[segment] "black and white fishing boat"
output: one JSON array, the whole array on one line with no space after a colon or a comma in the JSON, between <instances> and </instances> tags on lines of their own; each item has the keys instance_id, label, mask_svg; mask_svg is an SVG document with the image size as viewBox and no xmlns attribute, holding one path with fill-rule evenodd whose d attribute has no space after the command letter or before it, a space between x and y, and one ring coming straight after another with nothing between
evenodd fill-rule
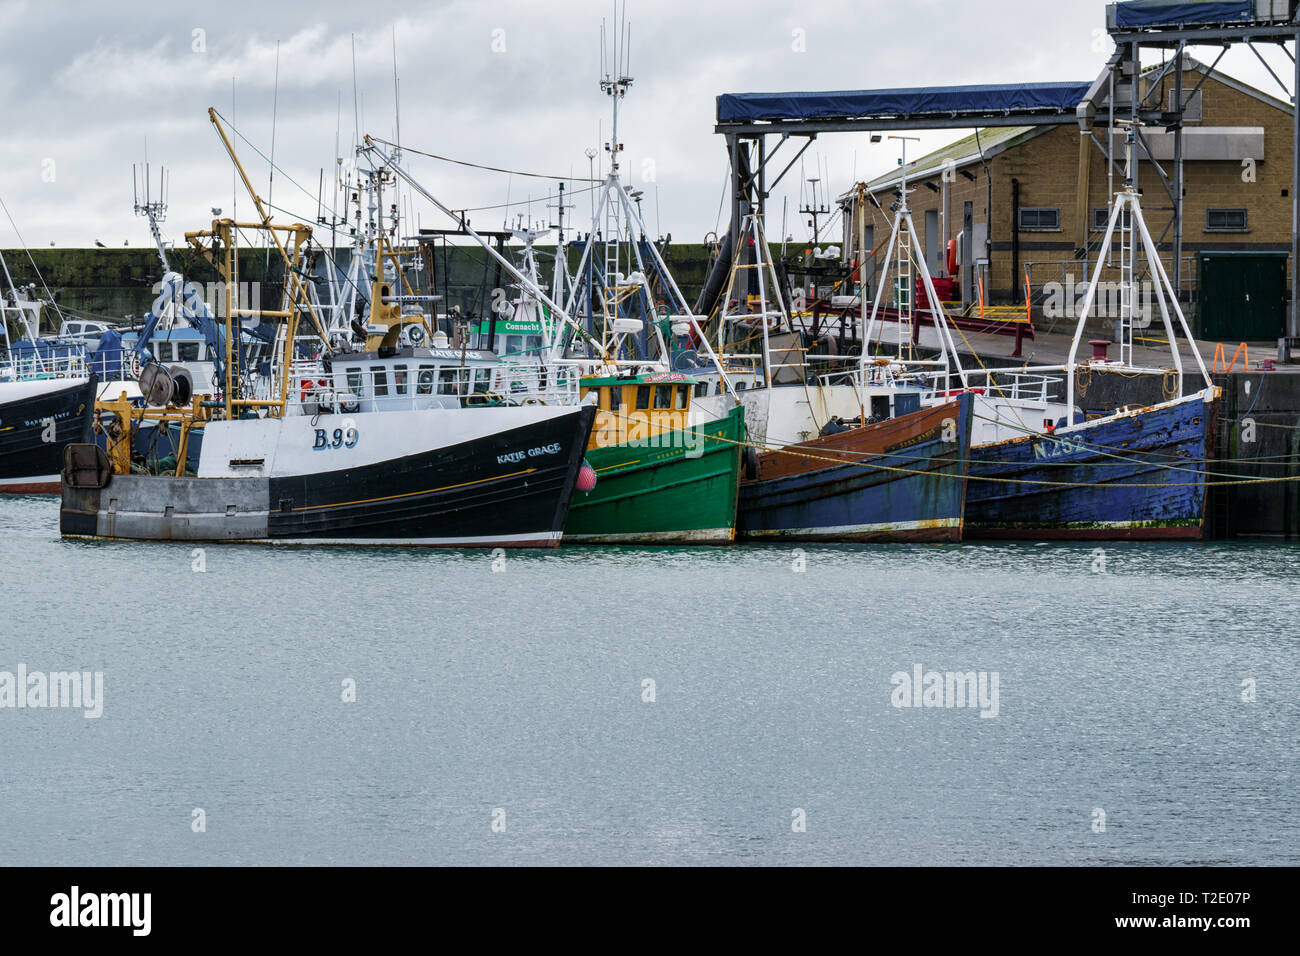
<instances>
[{"instance_id":1,"label":"black and white fishing boat","mask_svg":"<svg viewBox=\"0 0 1300 956\"><path fill-rule=\"evenodd\" d=\"M67 537L207 542L226 541L321 544L521 547L558 545L596 412L593 404L516 404L499 395L472 392L463 353L409 344L432 339L424 316L405 313L383 273L371 277L366 347L360 351L329 352L326 332L304 286L303 258L312 230L303 224L275 225L245 175L215 114L209 114L260 215L260 223L215 220L211 230L187 236L204 247L230 288L240 236L259 230L273 242L286 270L281 308L260 315L277 326L278 353L268 388L253 385L253 372L239 354L237 329L241 310L226 296L224 346L217 373L221 394L208 399L190 393L187 381L156 362L143 369L140 384L147 406L123 399L98 403L106 445L75 444L64 453L61 531ZM175 461L151 462L133 450L132 439L146 423L177 432ZM296 358L300 319L313 325L327 353L308 372ZM189 435L201 427L204 437L198 455L189 454Z\"/></svg>"},{"instance_id":2,"label":"black and white fishing boat","mask_svg":"<svg viewBox=\"0 0 1300 956\"><path fill-rule=\"evenodd\" d=\"M87 371L84 346L79 343L50 342L40 339L40 316L44 303L17 289L11 282L0 305L0 493L37 494L58 492L63 448L71 442L89 441L95 394L95 380ZM7 264L3 274L9 279Z\"/></svg>"}]
</instances>

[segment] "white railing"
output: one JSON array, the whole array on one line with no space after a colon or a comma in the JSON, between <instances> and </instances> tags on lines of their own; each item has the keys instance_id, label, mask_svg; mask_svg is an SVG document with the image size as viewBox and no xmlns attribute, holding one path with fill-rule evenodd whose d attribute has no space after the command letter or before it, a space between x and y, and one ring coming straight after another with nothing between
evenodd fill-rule
<instances>
[{"instance_id":1,"label":"white railing","mask_svg":"<svg viewBox=\"0 0 1300 956\"><path fill-rule=\"evenodd\" d=\"M971 388L984 388L989 395L1013 400L1047 403L1055 400L1052 395L1053 386L1066 381L1063 377L1053 376L1002 369L968 370L968 380ZM985 383L981 386L978 381L981 377Z\"/></svg>"},{"instance_id":2,"label":"white railing","mask_svg":"<svg viewBox=\"0 0 1300 956\"><path fill-rule=\"evenodd\" d=\"M0 379L11 381L26 381L56 379L69 379L86 378L88 374L86 359L84 351L72 351L54 355L42 355L38 352L24 353L20 356L8 355L0 359Z\"/></svg>"},{"instance_id":3,"label":"white railing","mask_svg":"<svg viewBox=\"0 0 1300 956\"><path fill-rule=\"evenodd\" d=\"M352 366L345 361L336 361L328 373L321 362L298 362L291 368L288 413L312 415L330 411L342 413L440 408L487 407L506 405L577 405L580 399L580 371L570 368L525 364L438 365L427 360L414 359L381 365L369 363Z\"/></svg>"}]
</instances>

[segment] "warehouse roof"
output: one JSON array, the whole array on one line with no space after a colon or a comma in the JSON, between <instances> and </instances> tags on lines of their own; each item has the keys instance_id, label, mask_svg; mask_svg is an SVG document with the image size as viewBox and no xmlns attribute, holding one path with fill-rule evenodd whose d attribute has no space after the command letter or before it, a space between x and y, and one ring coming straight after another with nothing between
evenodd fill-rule
<instances>
[{"instance_id":1,"label":"warehouse roof","mask_svg":"<svg viewBox=\"0 0 1300 956\"><path fill-rule=\"evenodd\" d=\"M909 180L919 180L936 175L946 166L959 169L985 161L1049 131L1055 127L1031 126L987 129L966 137L908 164L907 173ZM873 192L898 186L901 181L901 170L895 169L867 183L868 191Z\"/></svg>"}]
</instances>

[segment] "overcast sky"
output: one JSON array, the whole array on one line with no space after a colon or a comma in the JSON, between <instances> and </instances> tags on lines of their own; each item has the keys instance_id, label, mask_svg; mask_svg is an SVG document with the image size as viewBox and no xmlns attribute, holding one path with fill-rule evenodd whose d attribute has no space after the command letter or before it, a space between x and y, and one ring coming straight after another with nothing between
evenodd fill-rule
<instances>
[{"instance_id":1,"label":"overcast sky","mask_svg":"<svg viewBox=\"0 0 1300 956\"><path fill-rule=\"evenodd\" d=\"M271 153L273 104L277 172L272 200L309 222L315 219L319 170L333 165L338 130L345 156L354 134L352 39L354 35L361 131L391 138L394 128L394 26L403 142L419 149L504 168L586 176L588 148L609 132L609 106L598 87L601 19L612 20L612 0L474 0L405 4L324 0L303 3L227 0L188 12L183 4L0 2L0 100L4 105L0 158L0 193L29 247L149 244L146 222L132 215L131 166L144 158L171 171L167 237L209 225L212 207L231 210L231 167L206 116L214 105L265 153ZM849 89L977 83L1092 80L1110 53L1100 0L1031 3L996 0L965 2L633 0L628 6L633 84L620 120L629 181L645 191L644 210L651 228L694 243L716 227L727 165L722 138L713 133L715 96L724 92ZM433 193L456 208L533 200L532 219L543 219L547 181L470 170L412 156L409 167ZM836 192L896 164L897 143L870 144L865 134L825 136L807 152L806 177L820 164ZM1248 49L1230 52L1220 67L1274 95L1283 95ZM787 186L792 212L800 200L797 168L775 193L768 214L774 239ZM239 143L241 158L265 197L269 167L251 147ZM476 227L500 228L505 211L474 213ZM18 245L13 227L0 216L0 248ZM415 207L423 226L447 225L431 207ZM927 150L964 134L950 131L926 134ZM1290 65L1278 51L1265 54L1284 77ZM802 241L808 232L793 212L787 229ZM240 194L240 218L251 214L251 204Z\"/></svg>"}]
</instances>

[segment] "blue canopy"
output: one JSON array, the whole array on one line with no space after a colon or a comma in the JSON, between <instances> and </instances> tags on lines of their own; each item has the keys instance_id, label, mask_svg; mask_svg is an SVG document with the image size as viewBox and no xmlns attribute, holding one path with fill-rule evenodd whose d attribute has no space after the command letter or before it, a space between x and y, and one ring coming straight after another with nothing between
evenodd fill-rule
<instances>
[{"instance_id":1,"label":"blue canopy","mask_svg":"<svg viewBox=\"0 0 1300 956\"><path fill-rule=\"evenodd\" d=\"M1186 24L1221 23L1254 19L1253 0L1131 0L1116 4L1116 27L1171 26Z\"/></svg>"},{"instance_id":2,"label":"blue canopy","mask_svg":"<svg viewBox=\"0 0 1300 956\"><path fill-rule=\"evenodd\" d=\"M884 90L724 94L717 96L717 119L718 123L818 119L939 115L975 113L1046 111L1072 114L1089 90L1090 84L1066 82L911 88Z\"/></svg>"},{"instance_id":3,"label":"blue canopy","mask_svg":"<svg viewBox=\"0 0 1300 956\"><path fill-rule=\"evenodd\" d=\"M91 359L92 369L101 380L113 380L121 377L124 355L121 333L115 329L109 329L102 334L97 347Z\"/></svg>"}]
</instances>

